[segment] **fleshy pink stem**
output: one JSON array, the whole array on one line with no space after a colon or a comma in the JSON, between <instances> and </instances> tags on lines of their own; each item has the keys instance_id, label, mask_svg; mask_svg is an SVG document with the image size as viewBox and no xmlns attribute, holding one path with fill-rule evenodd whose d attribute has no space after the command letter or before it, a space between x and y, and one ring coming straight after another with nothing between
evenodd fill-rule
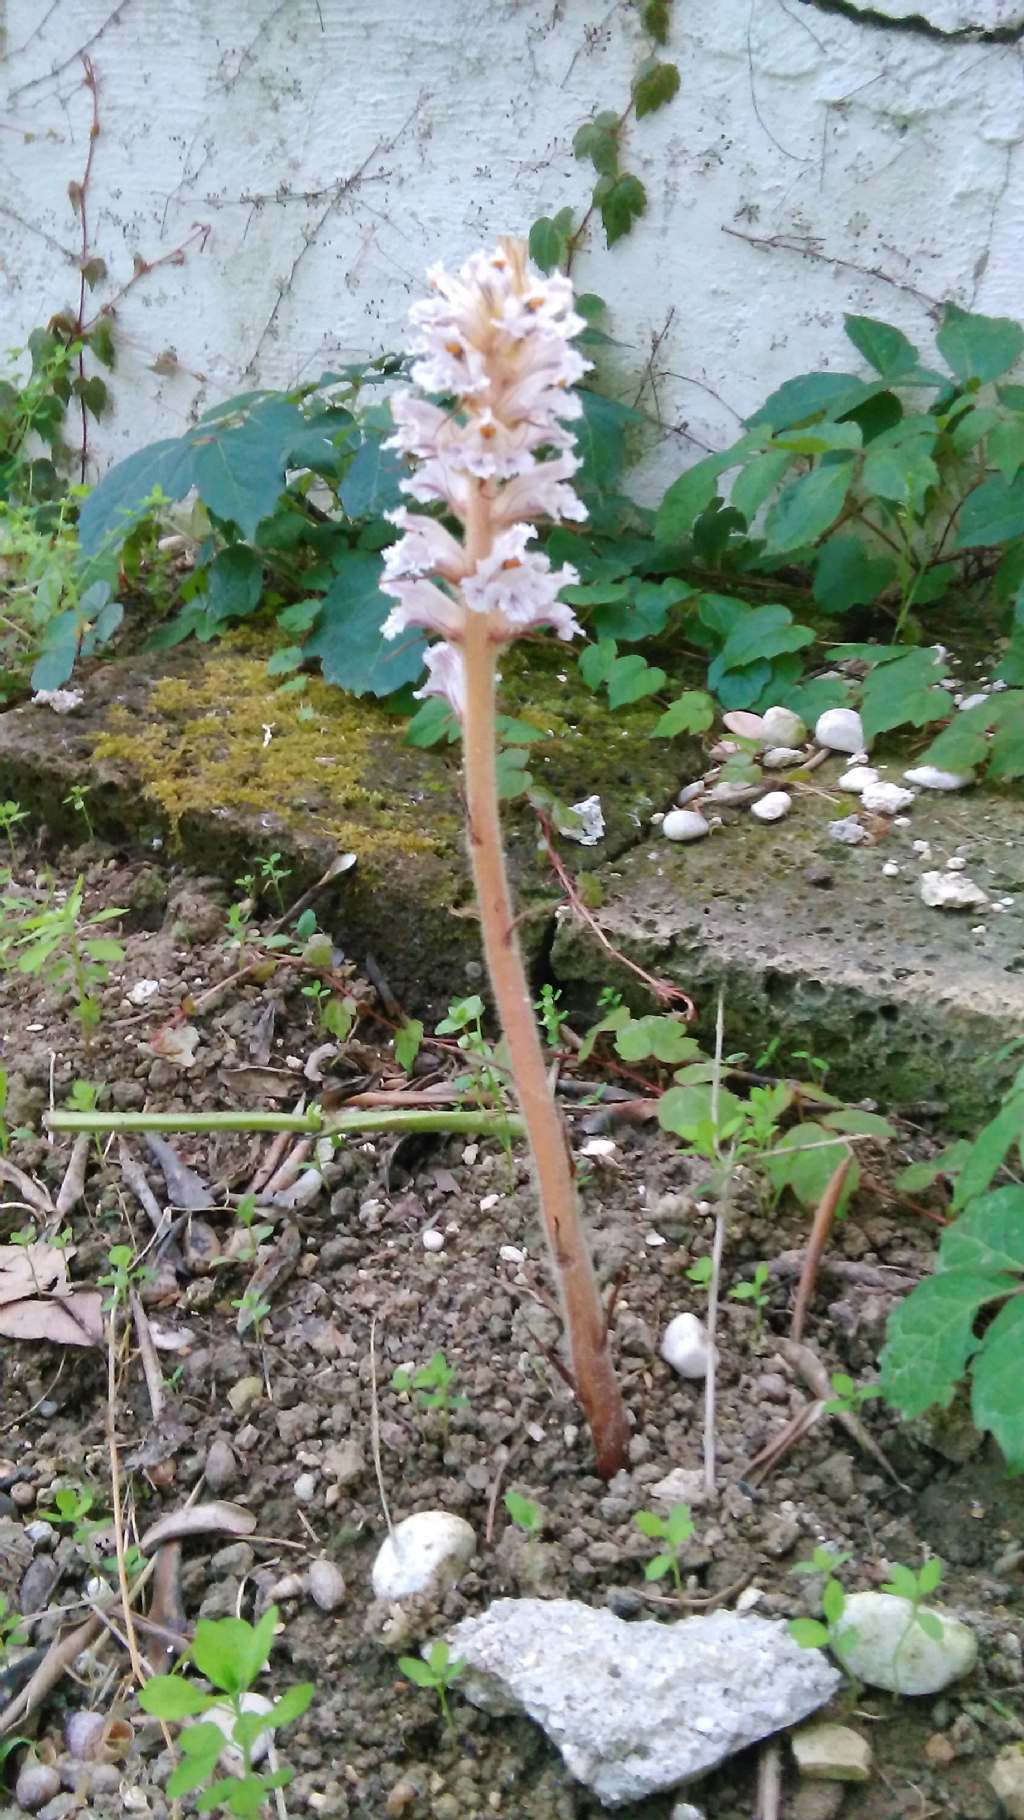
<instances>
[{"instance_id":1,"label":"fleshy pink stem","mask_svg":"<svg viewBox=\"0 0 1024 1820\"><path fill-rule=\"evenodd\" d=\"M532 1153L541 1210L562 1299L576 1392L593 1434L598 1472L607 1480L624 1465L630 1428L609 1352L606 1320L580 1218L568 1139L550 1089L517 934L501 836L496 753L496 647L487 615L468 612L463 645L466 697L463 733L469 844L489 976ZM478 498L467 518L467 549L485 535L486 503Z\"/></svg>"}]
</instances>

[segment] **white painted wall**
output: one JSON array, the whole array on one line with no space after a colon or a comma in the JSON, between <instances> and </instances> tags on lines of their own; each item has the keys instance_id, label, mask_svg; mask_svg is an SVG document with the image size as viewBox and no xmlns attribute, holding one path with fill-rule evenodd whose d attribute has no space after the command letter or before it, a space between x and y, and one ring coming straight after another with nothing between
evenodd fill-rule
<instances>
[{"instance_id":1,"label":"white painted wall","mask_svg":"<svg viewBox=\"0 0 1024 1820\"><path fill-rule=\"evenodd\" d=\"M79 54L85 49L97 74L100 120L88 200L91 245L109 266L97 303L129 280L135 254L154 261L207 225L206 246L143 277L117 307L116 411L94 438L99 460L177 431L202 408L244 387L290 383L337 360L401 344L405 311L429 259L456 260L479 242L588 195L587 171L571 156L572 133L598 107L622 107L637 60L648 49L628 0L239 0L235 0L0 0L0 347L20 344L34 325L76 299L78 225L66 192L86 160L91 112ZM676 0L672 46L684 80L675 102L630 130L628 159L649 186L650 213L611 254L597 244L576 270L613 305L622 395L632 398L660 331L645 403L663 426L645 469L663 474L731 435L736 420L787 375L816 365L849 365L840 319L845 308L887 317L927 342L941 298L995 313L1024 313L1023 0ZM171 375L152 370L169 349L181 364Z\"/></svg>"}]
</instances>

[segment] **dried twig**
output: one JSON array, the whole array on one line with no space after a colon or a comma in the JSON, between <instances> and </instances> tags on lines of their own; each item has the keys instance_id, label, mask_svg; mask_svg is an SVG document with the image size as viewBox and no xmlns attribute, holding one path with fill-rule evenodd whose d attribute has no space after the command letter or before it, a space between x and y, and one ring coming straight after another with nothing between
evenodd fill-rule
<instances>
[{"instance_id":1,"label":"dried twig","mask_svg":"<svg viewBox=\"0 0 1024 1820\"><path fill-rule=\"evenodd\" d=\"M769 1742L763 1747L759 1761L756 1820L779 1820L781 1809L782 1777L782 1761L779 1746L773 1742Z\"/></svg>"},{"instance_id":2,"label":"dried twig","mask_svg":"<svg viewBox=\"0 0 1024 1820\"><path fill-rule=\"evenodd\" d=\"M159 1424L163 1414L164 1400L164 1382L148 1318L138 1295L133 1289L130 1294L129 1301L154 1423Z\"/></svg>"},{"instance_id":3,"label":"dried twig","mask_svg":"<svg viewBox=\"0 0 1024 1820\"><path fill-rule=\"evenodd\" d=\"M55 1204L55 1213L58 1222L68 1216L78 1204L84 1195L86 1171L91 1140L89 1134L83 1133L75 1139L65 1174Z\"/></svg>"},{"instance_id":4,"label":"dried twig","mask_svg":"<svg viewBox=\"0 0 1024 1820\"><path fill-rule=\"evenodd\" d=\"M802 1338L807 1311L813 1291L820 1259L827 1244L846 1180L853 1160L852 1153L848 1152L835 1169L821 1196L813 1221L794 1304L789 1338L798 1343Z\"/></svg>"},{"instance_id":5,"label":"dried twig","mask_svg":"<svg viewBox=\"0 0 1024 1820\"><path fill-rule=\"evenodd\" d=\"M703 1445L704 1465L704 1489L709 1496L714 1496L716 1489L716 1403L717 1381L716 1342L717 1321L726 1218L725 1200L729 1194L731 1170L722 1190L716 1214L712 1252L712 1269L708 1289L707 1324L708 1358L705 1386L705 1411ZM720 988L717 1002L714 1065L711 1087L711 1126L717 1132L724 1042L724 991Z\"/></svg>"},{"instance_id":6,"label":"dried twig","mask_svg":"<svg viewBox=\"0 0 1024 1820\"><path fill-rule=\"evenodd\" d=\"M371 1450L381 1505L389 1533L393 1536L394 1530L387 1499L383 1476L380 1439L380 1425L376 1365L376 1331L377 1319L375 1315L371 1320L370 1335L370 1363L371 1397L370 1428Z\"/></svg>"},{"instance_id":7,"label":"dried twig","mask_svg":"<svg viewBox=\"0 0 1024 1820\"><path fill-rule=\"evenodd\" d=\"M896 1295L908 1293L921 1281L920 1276L892 1266L871 1264L825 1256L818 1263L818 1274L835 1278L842 1282L883 1291ZM788 1278L801 1276L805 1267L806 1253L805 1249L795 1249L781 1254L769 1264L769 1274L774 1277Z\"/></svg>"},{"instance_id":8,"label":"dried twig","mask_svg":"<svg viewBox=\"0 0 1024 1820\"><path fill-rule=\"evenodd\" d=\"M128 1650L137 1685L141 1687L147 1678L141 1659L134 1627L126 1565L119 1457L116 1433L117 1382L116 1363L116 1332L117 1298L115 1294L108 1315L108 1385L106 1423L111 1482L111 1502L117 1572Z\"/></svg>"}]
</instances>

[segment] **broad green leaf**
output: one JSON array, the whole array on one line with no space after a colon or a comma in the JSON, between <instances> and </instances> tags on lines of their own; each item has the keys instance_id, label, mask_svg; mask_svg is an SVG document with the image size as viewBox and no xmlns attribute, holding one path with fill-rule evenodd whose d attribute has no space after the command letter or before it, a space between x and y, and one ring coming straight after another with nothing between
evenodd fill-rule
<instances>
[{"instance_id":1,"label":"broad green leaf","mask_svg":"<svg viewBox=\"0 0 1024 1820\"><path fill-rule=\"evenodd\" d=\"M1018 778L1024 775L1024 690L1016 689L1002 694L999 698L1003 712L991 745L989 764L990 775L994 778L1005 779ZM1015 651L1024 659L1023 642L1019 638L1015 645L1011 645L1007 658L999 669L1004 674L1011 670L1011 660ZM1024 685L1024 665L1017 679Z\"/></svg>"},{"instance_id":2,"label":"broad green leaf","mask_svg":"<svg viewBox=\"0 0 1024 1820\"><path fill-rule=\"evenodd\" d=\"M815 599L826 613L844 614L851 607L872 602L894 579L897 567L891 557L872 553L863 541L855 535L840 533L828 540L821 548L815 568L813 593Z\"/></svg>"},{"instance_id":3,"label":"broad green leaf","mask_svg":"<svg viewBox=\"0 0 1024 1820\"><path fill-rule=\"evenodd\" d=\"M949 693L937 686L946 673L946 666L931 647L912 649L896 660L877 665L864 681L861 712L865 736L870 742L879 733L901 725L921 726L950 714Z\"/></svg>"},{"instance_id":4,"label":"broad green leaf","mask_svg":"<svg viewBox=\"0 0 1024 1820\"><path fill-rule=\"evenodd\" d=\"M761 443L762 438L752 432L724 451L705 457L684 471L667 489L657 510L655 529L657 539L667 544L678 542L691 532L695 519L704 511L716 494L716 483L721 474L738 464Z\"/></svg>"},{"instance_id":5,"label":"broad green leaf","mask_svg":"<svg viewBox=\"0 0 1024 1820\"><path fill-rule=\"evenodd\" d=\"M609 704L613 709L630 704L658 692L667 681L667 673L658 667L649 665L644 657L637 653L616 658L608 673L607 684Z\"/></svg>"},{"instance_id":6,"label":"broad green leaf","mask_svg":"<svg viewBox=\"0 0 1024 1820\"><path fill-rule=\"evenodd\" d=\"M841 512L856 472L856 460L839 456L816 467L787 485L769 511L765 524L766 549L772 554L778 555L813 544L834 522Z\"/></svg>"},{"instance_id":7,"label":"broad green leaf","mask_svg":"<svg viewBox=\"0 0 1024 1820\"><path fill-rule=\"evenodd\" d=\"M852 1107L846 1107L824 1116L822 1122L830 1129L849 1134L888 1139L896 1137L896 1130L888 1120L878 1114Z\"/></svg>"},{"instance_id":8,"label":"broad green leaf","mask_svg":"<svg viewBox=\"0 0 1024 1820\"><path fill-rule=\"evenodd\" d=\"M938 1588L943 1576L943 1562L937 1557L933 1556L924 1562L917 1576L919 1589L926 1596L931 1594Z\"/></svg>"},{"instance_id":9,"label":"broad green leaf","mask_svg":"<svg viewBox=\"0 0 1024 1820\"><path fill-rule=\"evenodd\" d=\"M991 1431L1012 1473L1024 1473L1024 1396L1022 1392L1022 1363L1024 1359L1024 1299L1016 1297L1000 1310L986 1332L972 1367L972 1415L976 1428Z\"/></svg>"},{"instance_id":10,"label":"broad green leaf","mask_svg":"<svg viewBox=\"0 0 1024 1820\"><path fill-rule=\"evenodd\" d=\"M552 218L544 216L534 222L529 232L529 251L531 257L543 273L549 273L561 267L567 254L567 236L561 232Z\"/></svg>"},{"instance_id":11,"label":"broad green leaf","mask_svg":"<svg viewBox=\"0 0 1024 1820\"><path fill-rule=\"evenodd\" d=\"M1015 364L1024 349L1024 327L1014 320L970 313L950 301L935 340L939 350L957 379L963 383L974 381L983 384L1001 377Z\"/></svg>"},{"instance_id":12,"label":"broad green leaf","mask_svg":"<svg viewBox=\"0 0 1024 1820\"><path fill-rule=\"evenodd\" d=\"M685 1140L692 1141L701 1127L708 1125L711 1117L712 1091L711 1084L675 1085L664 1093L658 1103L658 1119L661 1129L672 1132ZM741 1103L728 1089L722 1088L718 1096L719 1124L726 1127L741 1111Z\"/></svg>"},{"instance_id":13,"label":"broad green leaf","mask_svg":"<svg viewBox=\"0 0 1024 1820\"><path fill-rule=\"evenodd\" d=\"M188 438L169 438L152 444L114 465L82 503L78 523L79 540L84 555L95 555L107 537L123 539L146 512L148 502L157 489L170 501L182 500L194 484L194 447Z\"/></svg>"},{"instance_id":14,"label":"broad green leaf","mask_svg":"<svg viewBox=\"0 0 1024 1820\"><path fill-rule=\"evenodd\" d=\"M829 1641L829 1631L820 1621L808 1618L797 1618L789 1621L787 1628L791 1638L803 1647L827 1648Z\"/></svg>"},{"instance_id":15,"label":"broad green leaf","mask_svg":"<svg viewBox=\"0 0 1024 1820\"><path fill-rule=\"evenodd\" d=\"M942 1621L934 1612L919 1607L915 1613L915 1622L925 1635L938 1642L942 1640L944 1633L944 1627Z\"/></svg>"},{"instance_id":16,"label":"broad green leaf","mask_svg":"<svg viewBox=\"0 0 1024 1820\"><path fill-rule=\"evenodd\" d=\"M650 1539L660 1539L666 1534L666 1526L664 1520L656 1513L644 1510L635 1513L633 1520L636 1528L644 1535Z\"/></svg>"},{"instance_id":17,"label":"broad green leaf","mask_svg":"<svg viewBox=\"0 0 1024 1820\"><path fill-rule=\"evenodd\" d=\"M630 426L641 421L640 413L627 404L581 387L575 392L582 406L583 415L574 425L574 438L581 465L577 479L578 484L607 492L615 489L619 483L625 461L627 431Z\"/></svg>"},{"instance_id":18,"label":"broad green leaf","mask_svg":"<svg viewBox=\"0 0 1024 1820\"><path fill-rule=\"evenodd\" d=\"M406 465L396 451L384 447L384 436L373 434L364 437L341 481L338 490L340 501L346 513L353 518L379 516L395 509L403 503L404 497L399 483L407 471Z\"/></svg>"},{"instance_id":19,"label":"broad green leaf","mask_svg":"<svg viewBox=\"0 0 1024 1820\"><path fill-rule=\"evenodd\" d=\"M811 456L840 451L860 450L862 446L862 435L858 425L849 421L839 423L823 422L801 429L794 429L778 434L773 438L772 449L778 449L793 456Z\"/></svg>"},{"instance_id":20,"label":"broad green leaf","mask_svg":"<svg viewBox=\"0 0 1024 1820\"><path fill-rule=\"evenodd\" d=\"M891 1567L889 1580L883 1584L882 1590L912 1601L917 1597L918 1591L917 1575L903 1564L897 1563Z\"/></svg>"},{"instance_id":21,"label":"broad green leaf","mask_svg":"<svg viewBox=\"0 0 1024 1820\"><path fill-rule=\"evenodd\" d=\"M614 638L631 641L658 635L664 630L671 608L696 593L692 586L675 577L671 577L659 583L644 581L634 585L631 593L628 584L607 584L622 587L623 599L599 606L593 617L594 630L600 638ZM565 590L565 597L571 602L579 590Z\"/></svg>"},{"instance_id":22,"label":"broad green leaf","mask_svg":"<svg viewBox=\"0 0 1024 1820\"><path fill-rule=\"evenodd\" d=\"M229 619L246 617L258 607L261 599L263 573L262 564L255 551L242 543L222 549L206 571L207 583L206 596L207 612L212 621L219 622Z\"/></svg>"},{"instance_id":23,"label":"broad green leaf","mask_svg":"<svg viewBox=\"0 0 1024 1820\"><path fill-rule=\"evenodd\" d=\"M891 380L916 367L919 359L918 352L906 336L897 328L880 320L861 315L847 314L844 318L845 332L852 343L875 370L884 377Z\"/></svg>"},{"instance_id":24,"label":"broad green leaf","mask_svg":"<svg viewBox=\"0 0 1024 1820\"><path fill-rule=\"evenodd\" d=\"M576 132L573 142L573 150L577 159L589 158L599 174L613 176L618 167L618 124L615 116L603 124L601 115L596 120L586 123Z\"/></svg>"},{"instance_id":25,"label":"broad green leaf","mask_svg":"<svg viewBox=\"0 0 1024 1820\"><path fill-rule=\"evenodd\" d=\"M285 400L273 398L254 407L241 424L224 429L219 425L199 425L188 434L193 449L192 476L203 503L214 516L235 524L246 539L252 539L261 520L270 516L284 487L286 463L292 442L306 427L298 408Z\"/></svg>"},{"instance_id":26,"label":"broad green leaf","mask_svg":"<svg viewBox=\"0 0 1024 1820\"><path fill-rule=\"evenodd\" d=\"M837 1580L831 1578L826 1582L822 1595L822 1612L829 1625L836 1625L842 1618L845 1608L845 1593L841 1583Z\"/></svg>"},{"instance_id":27,"label":"broad green leaf","mask_svg":"<svg viewBox=\"0 0 1024 1820\"><path fill-rule=\"evenodd\" d=\"M666 738L685 733L698 733L707 730L714 722L714 704L711 697L702 691L689 691L669 705L652 730L652 737Z\"/></svg>"},{"instance_id":28,"label":"broad green leaf","mask_svg":"<svg viewBox=\"0 0 1024 1820\"><path fill-rule=\"evenodd\" d=\"M1000 471L1006 483L1012 482L1024 463L1024 413L1017 412L1005 418L991 433L988 440L988 458Z\"/></svg>"},{"instance_id":29,"label":"broad green leaf","mask_svg":"<svg viewBox=\"0 0 1024 1820\"><path fill-rule=\"evenodd\" d=\"M1024 533L1024 473L1018 472L1011 482L1002 475L992 475L966 497L960 510L955 545L958 549L1008 542Z\"/></svg>"},{"instance_id":30,"label":"broad green leaf","mask_svg":"<svg viewBox=\"0 0 1024 1820\"><path fill-rule=\"evenodd\" d=\"M637 1062L651 1057L665 1063L680 1063L699 1055L699 1046L683 1024L670 1017L653 1014L631 1020L616 1033L615 1046L622 1059L628 1062Z\"/></svg>"},{"instance_id":31,"label":"broad green leaf","mask_svg":"<svg viewBox=\"0 0 1024 1820\"><path fill-rule=\"evenodd\" d=\"M452 745L460 737L460 726L449 703L441 697L431 697L424 700L407 725L403 739L406 744L423 749L427 749L445 740Z\"/></svg>"},{"instance_id":32,"label":"broad green leaf","mask_svg":"<svg viewBox=\"0 0 1024 1820\"><path fill-rule=\"evenodd\" d=\"M1024 1094L1015 1094L1003 1104L992 1120L985 1125L974 1140L959 1175L953 1199L953 1209L961 1209L988 1189L997 1171L1003 1164L1011 1148L1024 1133Z\"/></svg>"},{"instance_id":33,"label":"broad green leaf","mask_svg":"<svg viewBox=\"0 0 1024 1820\"><path fill-rule=\"evenodd\" d=\"M993 407L985 406L975 406L960 416L951 432L951 442L956 453L962 455L969 454L979 443L1004 422L1003 414Z\"/></svg>"},{"instance_id":34,"label":"broad green leaf","mask_svg":"<svg viewBox=\"0 0 1024 1820\"><path fill-rule=\"evenodd\" d=\"M275 1702L270 1713L256 1716L264 1720L264 1728L271 1726L278 1728L291 1724L305 1713L311 1703L315 1692L313 1683L300 1683L292 1686Z\"/></svg>"},{"instance_id":35,"label":"broad green leaf","mask_svg":"<svg viewBox=\"0 0 1024 1820\"><path fill-rule=\"evenodd\" d=\"M656 1582L662 1579L670 1572L673 1563L670 1555L662 1553L654 1556L644 1567L645 1579L652 1582Z\"/></svg>"},{"instance_id":36,"label":"broad green leaf","mask_svg":"<svg viewBox=\"0 0 1024 1820\"><path fill-rule=\"evenodd\" d=\"M269 1659L277 1618L277 1607L270 1607L255 1626L237 1617L217 1620L201 1619L197 1622L192 1651L193 1659L200 1672L226 1693L241 1693L251 1686Z\"/></svg>"},{"instance_id":37,"label":"broad green leaf","mask_svg":"<svg viewBox=\"0 0 1024 1820\"><path fill-rule=\"evenodd\" d=\"M153 1676L141 1686L138 1697L143 1710L165 1720L176 1722L207 1710L212 1698L179 1675Z\"/></svg>"},{"instance_id":38,"label":"broad green leaf","mask_svg":"<svg viewBox=\"0 0 1024 1820\"><path fill-rule=\"evenodd\" d=\"M938 1269L942 1271L964 1269L976 1271L1024 1272L1024 1187L1010 1185L979 1196L943 1234L940 1248ZM1019 1102L1018 1136L1024 1135L1024 1102Z\"/></svg>"},{"instance_id":39,"label":"broad green leaf","mask_svg":"<svg viewBox=\"0 0 1024 1820\"><path fill-rule=\"evenodd\" d=\"M851 1151L842 1137L813 1122L806 1122L785 1132L764 1160L765 1171L777 1188L788 1187L802 1205L812 1209L817 1206L837 1167ZM840 1214L844 1211L856 1187L859 1176L859 1168L855 1155L846 1178L838 1210Z\"/></svg>"},{"instance_id":40,"label":"broad green leaf","mask_svg":"<svg viewBox=\"0 0 1024 1820\"><path fill-rule=\"evenodd\" d=\"M604 176L599 179L594 191L594 199L599 207L609 248L630 231L634 221L645 212L647 205L646 191L640 180L632 174L624 173L615 176Z\"/></svg>"},{"instance_id":41,"label":"broad green leaf","mask_svg":"<svg viewBox=\"0 0 1024 1820\"><path fill-rule=\"evenodd\" d=\"M641 67L633 84L633 98L637 120L663 106L673 98L680 86L680 75L676 64L651 60Z\"/></svg>"},{"instance_id":42,"label":"broad green leaf","mask_svg":"<svg viewBox=\"0 0 1024 1820\"><path fill-rule=\"evenodd\" d=\"M419 1019L407 1019L396 1031L393 1041L395 1058L399 1066L407 1073L411 1070L421 1047L425 1027Z\"/></svg>"},{"instance_id":43,"label":"broad green leaf","mask_svg":"<svg viewBox=\"0 0 1024 1820\"><path fill-rule=\"evenodd\" d=\"M430 1666L426 1662L416 1658L399 1657L399 1668L408 1679L416 1685L422 1688L432 1688L436 1686L436 1677Z\"/></svg>"},{"instance_id":44,"label":"broad green leaf","mask_svg":"<svg viewBox=\"0 0 1024 1820\"><path fill-rule=\"evenodd\" d=\"M784 477L794 459L792 453L773 449L750 459L737 476L730 493L730 504L743 515L748 525L752 524L760 508Z\"/></svg>"},{"instance_id":45,"label":"broad green leaf","mask_svg":"<svg viewBox=\"0 0 1024 1820\"><path fill-rule=\"evenodd\" d=\"M923 511L928 491L939 484L939 472L931 453L934 443L933 436L902 437L891 441L887 437L878 438L867 451L863 473L863 486L868 493L907 507L912 513L919 514Z\"/></svg>"},{"instance_id":46,"label":"broad green leaf","mask_svg":"<svg viewBox=\"0 0 1024 1820\"><path fill-rule=\"evenodd\" d=\"M789 609L779 604L769 604L761 607L749 609L729 633L718 660L722 671L742 668L754 662L770 659L782 653L797 650L814 641L813 628L793 623Z\"/></svg>"},{"instance_id":47,"label":"broad green leaf","mask_svg":"<svg viewBox=\"0 0 1024 1820\"><path fill-rule=\"evenodd\" d=\"M645 31L658 43L664 45L667 41L670 23L669 0L645 0L642 10L642 23Z\"/></svg>"},{"instance_id":48,"label":"broad green leaf","mask_svg":"<svg viewBox=\"0 0 1024 1820\"><path fill-rule=\"evenodd\" d=\"M881 1385L886 1400L908 1417L918 1416L936 1404L947 1408L979 1343L973 1327L980 1308L1004 1289L1013 1288L1013 1279L958 1270L932 1277L916 1287L891 1316L880 1361Z\"/></svg>"},{"instance_id":49,"label":"broad green leaf","mask_svg":"<svg viewBox=\"0 0 1024 1820\"><path fill-rule=\"evenodd\" d=\"M788 380L768 397L754 415L746 420L747 426L768 425L776 433L819 417L835 420L870 397L874 390L855 375L830 372L814 372Z\"/></svg>"},{"instance_id":50,"label":"broad green leaf","mask_svg":"<svg viewBox=\"0 0 1024 1820\"><path fill-rule=\"evenodd\" d=\"M326 680L357 695L387 696L419 676L423 668L424 637L417 631L408 631L391 640L384 640L380 630L392 604L378 588L382 567L379 557L360 552L347 552L323 601L318 626L303 648L305 657L319 657Z\"/></svg>"},{"instance_id":51,"label":"broad green leaf","mask_svg":"<svg viewBox=\"0 0 1024 1820\"><path fill-rule=\"evenodd\" d=\"M911 1164L896 1177L894 1185L900 1193L916 1194L934 1184L940 1177L957 1173L969 1148L967 1140L959 1140L956 1144L944 1150L931 1159Z\"/></svg>"},{"instance_id":52,"label":"broad green leaf","mask_svg":"<svg viewBox=\"0 0 1024 1820\"><path fill-rule=\"evenodd\" d=\"M606 681L617 658L617 647L614 639L603 639L595 644L586 645L581 651L578 662L581 677L586 686L593 691L598 690Z\"/></svg>"}]
</instances>

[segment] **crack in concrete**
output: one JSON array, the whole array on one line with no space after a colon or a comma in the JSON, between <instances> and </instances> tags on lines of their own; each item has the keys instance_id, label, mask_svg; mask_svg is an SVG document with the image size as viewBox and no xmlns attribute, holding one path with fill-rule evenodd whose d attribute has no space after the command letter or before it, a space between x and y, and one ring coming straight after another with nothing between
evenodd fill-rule
<instances>
[{"instance_id":1,"label":"crack in concrete","mask_svg":"<svg viewBox=\"0 0 1024 1820\"><path fill-rule=\"evenodd\" d=\"M839 16L871 28L913 35L946 44L968 43L1013 45L1024 41L1024 16L1005 25L990 28L969 26L947 31L918 14L896 18L875 7L861 7L852 0L798 0L798 3L823 13Z\"/></svg>"}]
</instances>

